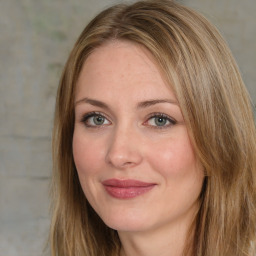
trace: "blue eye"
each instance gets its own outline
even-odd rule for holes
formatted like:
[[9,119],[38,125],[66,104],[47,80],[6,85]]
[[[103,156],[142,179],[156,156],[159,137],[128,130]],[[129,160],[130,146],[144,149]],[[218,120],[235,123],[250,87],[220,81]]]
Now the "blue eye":
[[101,125],[104,124],[105,120],[105,118],[104,117],[99,115],[100,116],[93,116],[92,118],[93,124],[97,125]]
[[167,116],[163,114],[155,114],[149,118],[146,123],[146,124],[155,128],[163,128],[171,126],[176,124],[176,121]]
[[107,125],[111,124],[110,121],[108,121],[106,117],[99,113],[89,113],[84,116],[81,121],[86,125],[84,126],[91,127],[98,127]]

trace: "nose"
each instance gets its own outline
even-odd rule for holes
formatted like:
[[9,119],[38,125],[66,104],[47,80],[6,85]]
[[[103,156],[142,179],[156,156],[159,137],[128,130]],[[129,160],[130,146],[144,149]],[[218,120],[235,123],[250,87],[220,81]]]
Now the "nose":
[[110,140],[109,145],[106,156],[106,162],[114,167],[118,169],[125,169],[134,167],[138,165],[142,162],[143,156],[142,158],[141,146],[140,142],[139,137],[135,132],[128,128],[129,129],[119,129],[115,131],[112,135]]

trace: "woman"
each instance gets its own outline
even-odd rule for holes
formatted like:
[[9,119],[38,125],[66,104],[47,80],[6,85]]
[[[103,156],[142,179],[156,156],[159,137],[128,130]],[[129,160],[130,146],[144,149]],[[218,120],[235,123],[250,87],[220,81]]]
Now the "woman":
[[54,172],[53,177],[53,213],[51,233],[52,255],[71,256],[103,256],[157,255],[252,256],[255,252],[255,191],[256,145],[255,128],[250,101],[237,67],[225,43],[215,28],[199,14],[172,1],[142,1],[129,5],[117,5],[102,12],[85,28],[75,45],[64,69],[57,97],[53,143]]

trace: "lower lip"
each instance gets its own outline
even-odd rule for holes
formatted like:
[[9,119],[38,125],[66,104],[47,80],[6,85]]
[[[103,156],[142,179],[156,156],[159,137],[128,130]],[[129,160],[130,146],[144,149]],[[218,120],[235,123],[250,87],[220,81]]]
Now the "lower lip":
[[104,185],[105,189],[109,195],[115,198],[122,199],[129,199],[137,197],[150,191],[155,185],[144,186],[138,187],[120,187],[110,186]]

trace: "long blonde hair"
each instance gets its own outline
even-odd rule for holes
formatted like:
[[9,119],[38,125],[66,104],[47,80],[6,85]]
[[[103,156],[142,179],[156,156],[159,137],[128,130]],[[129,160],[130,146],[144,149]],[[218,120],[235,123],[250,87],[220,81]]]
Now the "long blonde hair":
[[190,247],[193,256],[252,256],[255,243],[256,221],[256,135],[251,103],[235,62],[226,44],[216,29],[203,17],[194,11],[171,1],[161,0],[155,1],[140,1],[131,5],[117,5],[104,11],[94,18],[84,30],[75,45],[66,64],[60,83],[57,96],[53,140],[53,156],[54,166],[52,188],[53,203],[52,207],[53,213],[50,237],[52,256],[110,256],[119,255],[120,243],[117,232],[107,227],[88,204],[80,185],[72,155],[72,140],[74,125],[74,91],[81,68],[88,55],[103,44],[111,40],[128,40],[146,47],[153,55],[179,102],[195,150],[205,170],[205,179],[200,198],[200,208],[194,224],[193,241]]

